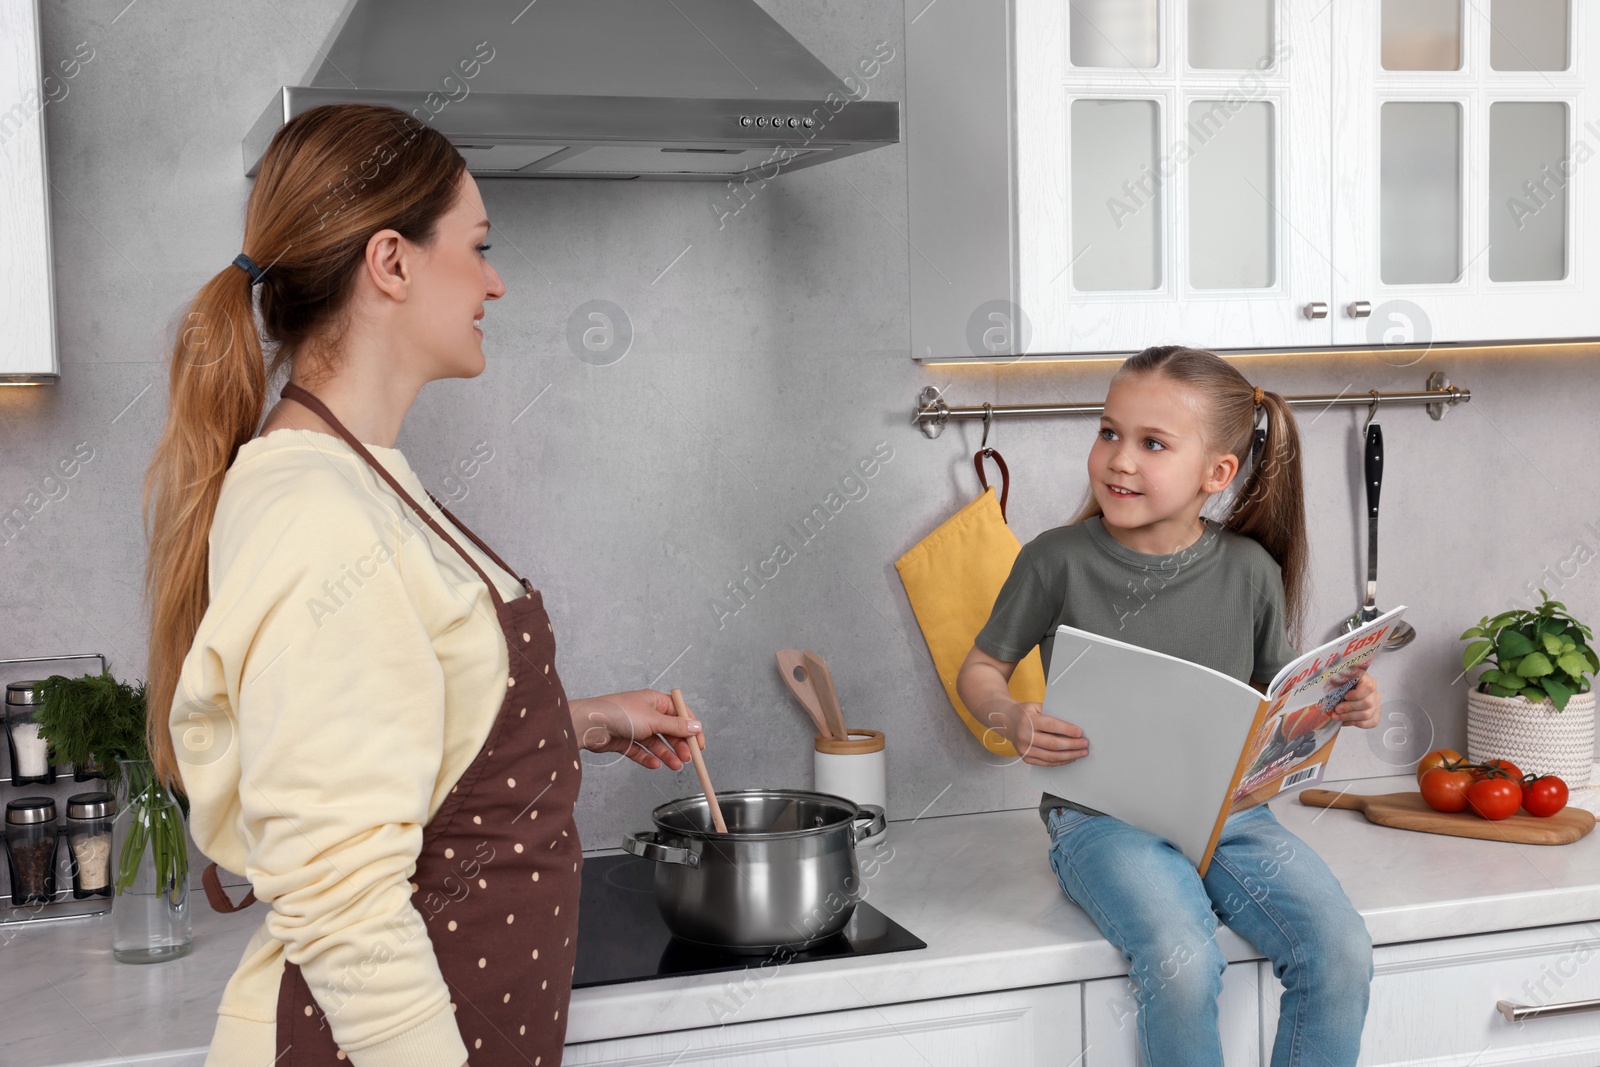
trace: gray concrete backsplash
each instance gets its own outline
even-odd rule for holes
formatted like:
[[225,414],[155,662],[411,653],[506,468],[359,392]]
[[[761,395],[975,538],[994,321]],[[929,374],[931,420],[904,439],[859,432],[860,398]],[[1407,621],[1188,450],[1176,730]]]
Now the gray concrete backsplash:
[[[903,820],[1034,805],[1026,767],[987,755],[948,705],[893,562],[980,489],[970,467],[980,425],[956,422],[931,442],[910,421],[917,391],[936,384],[957,404],[1100,399],[1115,364],[922,368],[909,354],[906,153],[897,145],[780,177],[734,201],[723,184],[482,179],[480,186],[496,230],[491,256],[509,289],[485,316],[487,370],[477,379],[433,382],[419,398],[397,443],[428,487],[543,591],[558,639],[558,666],[570,696],[678,686],[709,728],[708,767],[720,787],[811,786],[811,729],[776,674],[775,650],[810,647],[828,659],[848,722],[887,732],[890,818]],[[0,390],[0,510],[43,501],[0,540],[8,623],[0,657],[104,651],[119,678],[144,677],[142,478],[165,417],[167,353],[186,299],[239,251],[246,195],[239,142],[276,87],[298,80],[338,7],[307,0],[270,4],[138,3],[126,9],[70,1],[44,7],[45,63],[88,42],[95,55],[43,114],[48,133],[62,380],[54,387]],[[1428,748],[1466,741],[1459,631],[1547,586],[1583,618],[1600,622],[1600,474],[1594,355],[1433,352],[1424,356],[1318,355],[1240,358],[1250,380],[1283,394],[1415,389],[1440,369],[1474,396],[1436,423],[1418,406],[1386,409],[1380,605],[1408,604],[1418,640],[1374,668],[1390,716],[1378,731],[1345,731],[1331,773],[1362,778],[1403,771]],[[1359,442],[1364,410],[1301,411],[1315,595],[1311,639],[1329,638],[1365,593]],[[993,437],[1012,468],[1010,523],[1022,541],[1072,518],[1083,497],[1092,417],[997,421]],[[763,0],[763,6],[839,75],[888,42],[896,54],[870,83],[872,97],[904,101],[904,9],[893,1]],[[650,771],[613,757],[587,757],[578,821],[585,848],[613,848],[660,803],[698,790],[693,772]],[[580,307],[598,299],[622,309],[633,336],[614,363],[575,355],[568,332]],[[54,475],[59,460],[87,452],[70,480]],[[458,462],[493,450],[467,479]]]

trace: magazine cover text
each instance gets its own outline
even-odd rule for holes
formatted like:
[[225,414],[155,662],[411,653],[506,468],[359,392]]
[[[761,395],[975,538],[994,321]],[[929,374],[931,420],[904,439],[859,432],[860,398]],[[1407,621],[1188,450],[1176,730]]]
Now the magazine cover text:
[[1395,621],[1391,618],[1387,625],[1370,632],[1352,634],[1348,643],[1302,664],[1284,683],[1246,750],[1244,774],[1232,799],[1232,811],[1242,810],[1291,789],[1298,789],[1319,782],[1342,723],[1331,712],[1365,673]]

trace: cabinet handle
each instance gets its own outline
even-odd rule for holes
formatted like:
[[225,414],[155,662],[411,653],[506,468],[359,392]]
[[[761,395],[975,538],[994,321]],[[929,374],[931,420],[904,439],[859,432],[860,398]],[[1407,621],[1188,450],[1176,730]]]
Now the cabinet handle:
[[1304,305],[1303,312],[1306,318],[1311,319],[1319,319],[1326,318],[1328,314],[1328,305],[1324,302],[1317,301],[1308,303]]
[[1554,1016],[1596,1011],[1600,1011],[1600,998],[1547,1005],[1522,1005],[1503,1000],[1497,1002],[1496,1007],[1508,1022],[1520,1022],[1527,1019],[1549,1016]]
[[1371,305],[1369,301],[1362,300],[1351,302],[1347,307],[1348,315],[1353,318],[1364,318],[1370,316],[1371,312]]

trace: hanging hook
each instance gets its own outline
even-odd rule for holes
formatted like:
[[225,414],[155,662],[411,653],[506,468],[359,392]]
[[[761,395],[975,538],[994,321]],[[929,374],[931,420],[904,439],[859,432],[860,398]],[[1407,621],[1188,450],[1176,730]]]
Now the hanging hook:
[[1000,453],[987,445],[993,415],[992,404],[985,402],[983,406],[983,434],[979,449],[973,457],[974,466],[981,485],[986,490],[990,487],[984,465],[985,459],[993,459],[1001,472],[1001,486],[999,494],[999,503],[1002,519],[1006,518],[1006,508],[1009,492],[1009,471],[1006,463]]
[[1370,401],[1369,412],[1363,430],[1363,434],[1370,427],[1376,414],[1380,402],[1378,390],[1374,389],[1370,391]]

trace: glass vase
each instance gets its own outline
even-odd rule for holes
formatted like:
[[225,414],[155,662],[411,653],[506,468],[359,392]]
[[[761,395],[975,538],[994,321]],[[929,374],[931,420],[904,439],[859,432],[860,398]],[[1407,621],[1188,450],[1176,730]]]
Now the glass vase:
[[150,760],[117,760],[117,812],[113,828],[111,856],[115,883],[113,906],[113,956],[122,963],[151,963],[180,958],[192,949],[192,917],[188,897],[187,851],[183,812],[174,794],[155,778]]

